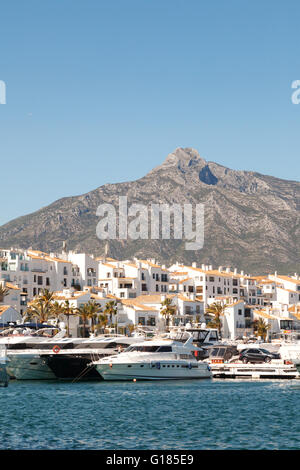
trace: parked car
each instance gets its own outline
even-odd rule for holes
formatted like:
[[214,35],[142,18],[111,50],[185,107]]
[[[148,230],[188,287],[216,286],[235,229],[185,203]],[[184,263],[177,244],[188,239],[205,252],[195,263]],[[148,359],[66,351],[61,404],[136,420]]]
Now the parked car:
[[273,359],[280,359],[280,355],[277,353],[273,353],[264,349],[249,348],[241,351],[239,358],[243,363],[258,363],[269,362]]

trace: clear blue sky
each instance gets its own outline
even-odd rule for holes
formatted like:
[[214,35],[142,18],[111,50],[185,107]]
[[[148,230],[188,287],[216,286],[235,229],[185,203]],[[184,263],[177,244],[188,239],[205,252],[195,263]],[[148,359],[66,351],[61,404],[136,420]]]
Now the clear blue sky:
[[196,0],[11,0],[0,5],[0,77],[7,85],[7,103],[0,106],[1,203],[0,224],[31,212],[61,197],[82,194],[103,184],[137,179],[162,162],[171,151],[180,146],[196,148],[202,157],[235,169],[252,170],[288,179],[300,180],[300,106],[291,103],[291,82],[300,78],[300,1],[236,0],[203,1]]

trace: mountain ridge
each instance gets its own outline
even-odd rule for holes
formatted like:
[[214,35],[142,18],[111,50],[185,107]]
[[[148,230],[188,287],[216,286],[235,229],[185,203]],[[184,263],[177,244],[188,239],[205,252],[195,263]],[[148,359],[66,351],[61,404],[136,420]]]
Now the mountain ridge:
[[193,262],[236,267],[248,272],[261,273],[277,270],[287,274],[299,270],[300,260],[299,248],[300,240],[300,182],[287,180],[244,170],[233,170],[217,163],[204,160],[196,149],[178,147],[159,165],[150,170],[145,176],[133,181],[117,183],[108,183],[81,195],[61,198],[35,212],[15,219],[0,227],[0,246],[7,248],[13,246],[23,248],[33,247],[45,251],[60,251],[63,241],[67,240],[69,249],[85,251],[99,255],[104,253],[105,241],[98,240],[96,236],[96,226],[99,220],[95,213],[98,205],[107,202],[118,206],[118,196],[128,195],[128,204],[138,203],[147,205],[151,202],[205,204],[205,237],[203,249],[195,253],[184,250],[184,240],[125,240],[109,240],[110,255],[120,259],[125,259],[133,256],[155,258],[167,265],[175,261]]

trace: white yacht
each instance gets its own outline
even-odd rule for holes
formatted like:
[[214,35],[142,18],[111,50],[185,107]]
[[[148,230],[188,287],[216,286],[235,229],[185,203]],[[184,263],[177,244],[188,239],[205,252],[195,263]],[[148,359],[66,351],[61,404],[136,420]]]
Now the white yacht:
[[104,380],[145,380],[196,379],[211,378],[212,374],[209,365],[196,359],[195,352],[199,350],[193,343],[193,338],[191,334],[185,343],[168,338],[168,337],[139,342],[129,347],[122,353],[92,362],[98,372]]
[[46,351],[52,351],[57,345],[61,349],[68,347],[73,343],[72,338],[61,338],[57,339],[53,338],[49,339],[43,338],[43,341],[32,341],[32,338],[25,338],[22,340],[8,343],[7,348],[7,371],[10,377],[20,380],[39,380],[43,379],[47,380],[56,378],[54,374],[47,364],[41,356],[41,353],[46,353]]

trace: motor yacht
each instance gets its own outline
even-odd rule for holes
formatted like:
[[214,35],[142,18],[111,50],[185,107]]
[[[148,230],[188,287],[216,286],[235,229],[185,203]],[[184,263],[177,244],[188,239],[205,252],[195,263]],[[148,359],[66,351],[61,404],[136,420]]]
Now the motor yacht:
[[73,347],[60,350],[59,348],[53,349],[53,351],[41,353],[41,358],[57,378],[67,380],[69,379],[78,380],[102,379],[100,375],[92,365],[92,361],[96,361],[103,357],[110,356],[127,349],[129,345],[139,342],[145,338],[137,337],[131,337],[119,335],[115,336],[100,336],[94,338],[86,339]]
[[18,341],[7,343],[7,371],[10,377],[19,380],[47,380],[56,378],[52,370],[48,366],[41,356],[42,354],[53,352],[53,349],[58,347],[60,351],[61,349],[74,347],[74,345],[83,342],[81,338],[76,339],[70,338],[43,338],[43,340],[35,341],[33,341],[31,337],[22,339],[18,338]]
[[47,380],[60,378],[61,379],[75,379],[82,376],[86,379],[100,379],[99,374],[91,367],[86,367],[92,361],[101,357],[111,355],[126,348],[134,342],[140,341],[141,339],[122,336],[108,335],[104,335],[93,338],[63,338],[55,336],[52,338],[45,338],[33,341],[32,337],[28,338],[16,338],[7,345],[7,360],[8,358],[7,370],[10,376],[18,380]]
[[192,327],[188,324],[184,327],[175,327],[171,328],[169,336],[174,340],[182,342],[186,342],[189,337],[192,336],[194,346],[198,347],[199,349],[197,354],[199,359],[206,359],[209,355],[209,349],[211,346],[220,344],[221,342],[217,329],[213,328],[207,328],[205,323],[198,327]]
[[188,339],[184,342],[174,340],[167,337],[157,338],[151,340],[139,342],[131,346],[120,354],[101,359],[92,363],[104,380],[153,380],[198,379],[211,378],[212,376],[209,365],[196,359],[195,354],[200,349],[193,345],[193,338],[191,334]]

